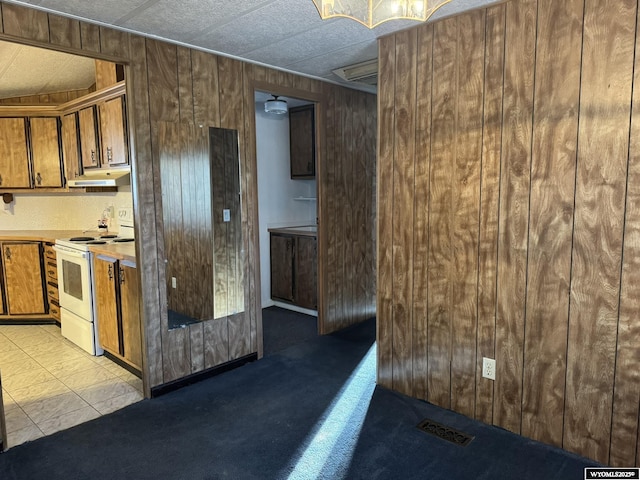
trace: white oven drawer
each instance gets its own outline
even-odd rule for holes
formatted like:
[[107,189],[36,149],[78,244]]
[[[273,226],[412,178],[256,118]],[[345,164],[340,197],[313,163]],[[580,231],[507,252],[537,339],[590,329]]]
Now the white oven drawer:
[[94,323],[87,321],[63,308],[60,309],[61,319],[61,335],[80,347],[92,355],[102,355],[103,351],[97,340],[97,334]]

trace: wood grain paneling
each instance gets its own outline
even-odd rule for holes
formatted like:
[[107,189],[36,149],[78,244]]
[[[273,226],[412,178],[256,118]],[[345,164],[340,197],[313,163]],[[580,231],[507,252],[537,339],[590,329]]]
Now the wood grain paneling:
[[[96,25],[83,22],[80,23],[81,47],[85,52],[100,52],[100,27]],[[139,59],[143,59],[146,63],[146,57],[140,54],[144,52],[137,52],[134,50],[132,55],[132,59],[138,58]],[[133,43],[140,47],[145,45],[142,37],[137,37],[137,40]],[[146,64],[142,62],[141,66],[146,66]],[[145,91],[141,89],[141,93]],[[133,62],[134,66],[135,62]]]
[[[379,377],[387,387],[397,371],[412,371],[413,395],[522,434],[579,453],[600,462],[628,466],[638,463],[639,445],[640,357],[638,353],[638,270],[640,219],[638,201],[638,121],[633,87],[640,69],[633,53],[640,41],[636,29],[638,2],[573,1],[516,0],[418,27],[418,67],[394,62],[407,31],[379,40],[379,218],[378,319]],[[411,248],[414,259],[401,270],[413,274],[413,355],[408,359],[402,350],[393,349],[397,313],[387,306],[406,299],[394,260]],[[398,82],[409,83],[414,76],[418,91],[411,107],[417,116],[415,145],[405,145],[405,132],[387,124],[406,102],[393,96]],[[394,176],[412,162],[415,173],[415,197],[394,187]],[[483,357],[496,358],[496,382],[481,377]],[[432,68],[424,64],[422,44],[432,28]],[[414,208],[411,237],[403,235],[408,221],[402,212]],[[425,161],[430,162],[426,186],[423,170]],[[387,251],[393,237],[393,258]],[[429,202],[420,199],[428,190]],[[392,386],[405,392],[405,384]],[[427,348],[417,347],[427,338]],[[426,290],[426,306],[420,294]]]
[[[621,283],[617,347],[609,464],[616,466],[638,465],[637,450],[640,445],[638,423],[640,399],[640,369],[636,367],[640,354],[638,340],[640,336],[640,323],[637,316],[640,311],[640,123],[640,91],[634,87],[632,102],[632,112],[628,171],[622,272]],[[634,68],[634,85],[640,84],[640,59],[636,56]],[[636,36],[636,53],[640,48],[640,36]]]
[[2,17],[3,29],[5,34],[23,39],[47,43],[49,40],[49,30],[48,15],[44,12],[13,4],[2,3]]
[[564,447],[604,463],[608,462],[614,382],[619,308],[620,280],[629,138],[629,125],[634,62],[635,30],[637,1],[620,1],[612,9],[601,2],[589,1],[585,3],[583,53],[576,186],[575,226],[573,254],[565,416]]
[[[395,126],[393,189],[394,198],[393,219],[393,241],[392,246],[393,260],[393,289],[394,293],[393,312],[393,388],[405,394],[411,394],[412,374],[412,344],[411,340],[412,324],[411,306],[413,302],[413,271],[409,267],[413,262],[412,226],[414,207],[414,178],[415,114],[412,107],[416,96],[416,68],[417,32],[415,29],[396,36],[396,79],[394,100],[395,110]],[[407,72],[403,75],[398,75],[398,72]]]
[[457,147],[455,153],[455,166],[452,189],[453,197],[452,205],[453,211],[451,238],[453,278],[452,298],[451,339],[452,343],[451,376],[451,405],[454,410],[473,417],[475,410],[475,354],[477,333],[478,229],[481,164],[478,160],[482,154],[482,116],[483,94],[485,12],[480,10],[458,18],[458,52],[464,52],[457,60],[458,91],[457,95],[456,122]]
[[80,21],[49,13],[48,18],[50,34],[50,41],[52,45],[58,45],[64,47],[70,47],[76,49],[81,48],[81,42]]
[[423,399],[428,399],[427,379],[428,375],[428,358],[424,353],[428,348],[428,305],[427,301],[428,285],[428,240],[429,230],[428,218],[430,187],[429,182],[431,151],[431,94],[433,70],[433,27],[429,25],[418,29],[416,74],[417,78],[416,89],[416,152],[421,152],[416,160],[414,173],[415,183],[413,218],[414,229],[413,258],[414,277],[413,282],[413,330],[412,334],[413,342],[412,348],[413,360],[413,396]]
[[452,148],[455,129],[455,91],[457,87],[455,62],[457,55],[457,19],[453,18],[434,26],[432,102],[431,177],[429,214],[430,232],[428,243],[429,263],[427,276],[428,286],[428,348],[429,354],[428,377],[428,401],[446,408],[450,408],[451,316],[451,227],[450,218],[452,214],[452,166],[455,162],[455,148]]
[[582,36],[582,1],[555,2],[547,0],[539,0],[532,161],[531,171],[529,248],[524,359],[526,366],[524,373],[522,427],[522,435],[561,447],[563,429],[562,414],[565,398],[567,327],[571,265],[576,158],[575,146],[577,142]]
[[494,394],[502,400],[494,406],[494,423],[518,434],[521,428],[523,357],[526,289],[527,245],[533,98],[533,83],[535,48],[536,1],[531,0],[506,4],[506,26],[502,153],[498,256],[497,310],[496,329],[496,378]]
[[482,377],[482,365],[484,357],[495,359],[496,298],[499,194],[502,126],[502,105],[505,29],[505,4],[487,10],[485,38],[485,52],[482,169],[480,188],[480,205],[478,259],[478,308],[476,378],[476,393],[475,418],[491,424],[493,420],[494,382]]

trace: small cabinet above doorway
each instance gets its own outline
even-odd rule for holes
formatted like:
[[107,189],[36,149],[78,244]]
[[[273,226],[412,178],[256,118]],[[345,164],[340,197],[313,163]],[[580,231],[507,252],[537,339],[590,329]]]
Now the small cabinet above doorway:
[[313,104],[290,108],[289,111],[290,147],[291,179],[311,179],[315,178],[315,153],[316,149],[315,140],[315,108]]

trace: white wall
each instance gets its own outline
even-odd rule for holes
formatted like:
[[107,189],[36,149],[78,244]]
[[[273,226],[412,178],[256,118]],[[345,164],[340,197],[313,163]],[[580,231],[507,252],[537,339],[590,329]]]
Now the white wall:
[[256,135],[259,215],[261,284],[262,293],[261,297],[263,309],[274,304],[270,297],[270,280],[269,235],[267,229],[274,227],[316,224],[317,210],[317,202],[293,200],[297,197],[316,197],[316,180],[290,180],[289,125],[288,116],[267,115],[264,111],[262,103],[256,105]]
[[[132,208],[132,195],[130,186],[119,187],[119,192],[107,193],[91,193],[37,194],[19,193],[14,195],[14,201],[9,204],[0,203],[0,230],[30,230],[34,229],[47,230],[97,230],[98,221],[101,217],[103,210],[108,206],[114,206],[116,218],[118,208],[123,207]],[[111,220],[110,230],[117,231],[117,222],[115,218]]]

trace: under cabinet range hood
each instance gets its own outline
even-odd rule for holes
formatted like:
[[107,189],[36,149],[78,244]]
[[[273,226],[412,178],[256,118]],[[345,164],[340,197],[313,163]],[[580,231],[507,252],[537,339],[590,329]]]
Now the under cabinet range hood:
[[116,187],[130,184],[130,168],[125,169],[113,169],[88,170],[82,175],[68,180],[68,187]]

